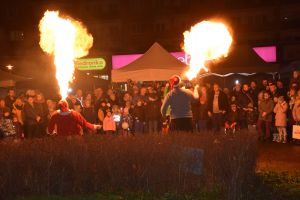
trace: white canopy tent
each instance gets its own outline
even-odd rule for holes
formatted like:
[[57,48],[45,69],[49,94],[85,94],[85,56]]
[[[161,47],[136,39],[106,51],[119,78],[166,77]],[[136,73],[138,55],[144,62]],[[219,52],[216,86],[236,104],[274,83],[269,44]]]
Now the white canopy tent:
[[178,60],[174,57],[160,45],[158,43],[154,43],[146,53],[142,56],[136,60],[120,69],[112,70],[112,82],[125,82],[129,79],[136,81],[161,81],[168,80],[171,76],[175,74],[179,75],[183,75],[184,71],[187,70],[187,66],[183,63]]

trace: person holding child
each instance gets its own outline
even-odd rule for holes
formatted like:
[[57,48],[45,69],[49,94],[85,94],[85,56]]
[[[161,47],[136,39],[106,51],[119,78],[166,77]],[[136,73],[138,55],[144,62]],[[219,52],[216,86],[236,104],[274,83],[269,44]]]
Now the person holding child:
[[116,132],[116,123],[113,118],[113,116],[111,110],[108,109],[106,112],[106,115],[103,121],[103,131],[107,134],[112,134]]

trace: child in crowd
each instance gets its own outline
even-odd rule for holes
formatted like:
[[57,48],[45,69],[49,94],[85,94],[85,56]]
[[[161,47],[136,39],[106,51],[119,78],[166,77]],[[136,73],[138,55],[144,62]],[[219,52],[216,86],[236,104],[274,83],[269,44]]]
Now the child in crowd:
[[119,131],[121,134],[126,136],[130,134],[131,132],[132,134],[132,127],[133,121],[131,115],[130,116],[128,108],[124,108],[121,118],[120,123]]
[[278,98],[278,101],[274,109],[275,117],[275,125],[277,128],[279,135],[273,138],[273,141],[285,143],[287,142],[287,133],[286,129],[287,123],[287,115],[288,105],[284,99],[283,95]]
[[111,110],[108,109],[106,112],[106,115],[103,121],[103,131],[108,134],[112,134],[116,132],[116,122],[114,120]]
[[236,133],[235,132],[238,126],[238,122],[240,118],[240,115],[236,104],[231,104],[231,108],[227,116],[227,118],[225,124],[225,134],[226,134],[231,131],[232,133]]

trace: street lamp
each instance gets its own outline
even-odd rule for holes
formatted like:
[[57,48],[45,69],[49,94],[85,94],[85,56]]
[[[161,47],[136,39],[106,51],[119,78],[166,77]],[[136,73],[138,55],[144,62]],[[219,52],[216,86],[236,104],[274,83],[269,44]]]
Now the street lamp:
[[10,65],[7,65],[6,67],[9,71],[13,71],[12,70],[14,66]]

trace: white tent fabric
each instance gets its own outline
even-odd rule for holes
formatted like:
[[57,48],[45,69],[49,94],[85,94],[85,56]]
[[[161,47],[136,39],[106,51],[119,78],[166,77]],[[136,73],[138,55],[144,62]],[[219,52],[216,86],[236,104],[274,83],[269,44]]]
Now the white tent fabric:
[[112,82],[125,82],[129,79],[136,81],[161,81],[168,80],[171,76],[175,74],[179,75],[183,75],[184,71],[187,70],[187,66],[183,63],[178,60],[157,43],[154,43],[146,53],[142,56],[136,60],[120,69],[112,70]]

